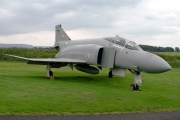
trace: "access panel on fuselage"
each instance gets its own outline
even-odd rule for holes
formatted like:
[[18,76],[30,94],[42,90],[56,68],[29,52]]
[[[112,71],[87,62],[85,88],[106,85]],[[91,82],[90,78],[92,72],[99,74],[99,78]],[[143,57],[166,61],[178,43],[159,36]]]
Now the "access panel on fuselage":
[[115,52],[116,52],[115,48],[110,48],[104,47],[103,50],[101,64],[102,67],[113,68],[114,66]]

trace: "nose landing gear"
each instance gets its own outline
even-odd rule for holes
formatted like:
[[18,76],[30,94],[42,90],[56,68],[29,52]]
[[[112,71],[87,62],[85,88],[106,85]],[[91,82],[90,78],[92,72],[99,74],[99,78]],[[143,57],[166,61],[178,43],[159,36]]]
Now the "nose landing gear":
[[130,88],[131,91],[138,90],[139,90],[139,86],[142,82],[140,72],[136,71],[129,71],[134,74],[134,84],[131,85]]

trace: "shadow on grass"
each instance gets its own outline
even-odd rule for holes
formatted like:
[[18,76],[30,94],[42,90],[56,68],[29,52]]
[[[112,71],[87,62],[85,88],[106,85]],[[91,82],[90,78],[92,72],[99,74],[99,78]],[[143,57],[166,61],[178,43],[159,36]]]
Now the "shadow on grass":
[[97,86],[110,87],[123,87],[124,84],[127,84],[125,83],[124,82],[125,78],[119,77],[113,78],[109,78],[106,76],[99,76],[101,75],[96,76],[92,75],[76,76],[75,75],[73,76],[64,76],[56,78],[54,79],[58,81],[69,82],[74,83],[89,84],[93,84]]
[[65,83],[80,84],[84,85],[88,84],[92,84],[96,86],[113,87],[119,87],[123,88],[124,84],[126,84],[127,85],[126,88],[129,85],[125,83],[126,80],[124,79],[127,79],[122,77],[108,78],[108,76],[102,75],[86,75],[88,74],[82,75],[71,74],[67,75],[63,75],[56,77],[56,75],[54,80],[48,79],[44,76],[35,74],[36,75],[8,75],[8,77],[12,79],[12,78],[16,78],[18,80],[23,81],[21,80],[26,81],[30,81],[39,82],[48,81],[52,82],[54,81],[55,83],[60,84],[62,83],[56,83],[58,82],[63,82],[63,84]]

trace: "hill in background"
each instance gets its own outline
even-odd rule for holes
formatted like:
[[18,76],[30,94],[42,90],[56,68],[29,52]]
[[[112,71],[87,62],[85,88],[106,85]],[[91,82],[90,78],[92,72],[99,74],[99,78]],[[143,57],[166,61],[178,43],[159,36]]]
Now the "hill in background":
[[34,46],[26,44],[6,44],[0,43],[0,48],[36,48],[34,47],[39,48],[49,48],[54,46]]
[[0,48],[8,48],[12,47],[23,48],[34,48],[34,46],[25,44],[4,44],[0,43]]

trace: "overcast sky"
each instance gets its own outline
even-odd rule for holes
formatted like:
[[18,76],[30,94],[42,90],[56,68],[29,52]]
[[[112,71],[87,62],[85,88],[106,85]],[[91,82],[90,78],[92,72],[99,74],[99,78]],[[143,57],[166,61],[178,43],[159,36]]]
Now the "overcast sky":
[[62,24],[63,29],[67,32],[71,39],[86,39],[113,36],[118,35],[125,38],[129,39],[139,44],[168,47],[180,47],[180,0],[0,0],[0,43],[21,44],[28,44],[36,46],[54,46],[55,32],[54,34],[55,25]]

